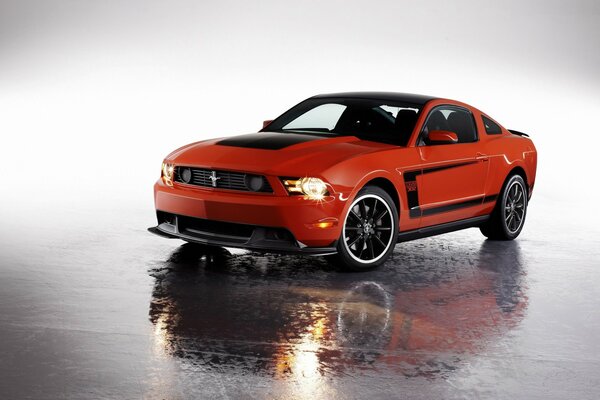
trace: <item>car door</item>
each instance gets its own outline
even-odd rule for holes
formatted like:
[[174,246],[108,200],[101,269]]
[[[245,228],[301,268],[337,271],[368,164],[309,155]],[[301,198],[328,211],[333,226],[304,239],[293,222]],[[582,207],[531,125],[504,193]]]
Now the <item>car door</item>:
[[[420,227],[429,226],[479,216],[483,207],[485,184],[489,166],[488,157],[480,152],[481,148],[473,115],[467,108],[450,105],[441,105],[431,110],[424,124],[417,145],[421,161],[421,168],[419,174],[418,197],[418,204],[411,206],[411,215],[421,219]],[[443,130],[455,133],[458,139],[458,143],[448,144],[431,143],[427,138],[431,130]]]

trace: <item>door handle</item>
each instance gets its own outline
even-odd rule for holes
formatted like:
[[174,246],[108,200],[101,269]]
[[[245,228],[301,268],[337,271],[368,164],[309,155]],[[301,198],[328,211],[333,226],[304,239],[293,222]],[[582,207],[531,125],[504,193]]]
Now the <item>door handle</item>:
[[476,156],[479,161],[485,162],[489,161],[489,157],[485,154],[477,151]]

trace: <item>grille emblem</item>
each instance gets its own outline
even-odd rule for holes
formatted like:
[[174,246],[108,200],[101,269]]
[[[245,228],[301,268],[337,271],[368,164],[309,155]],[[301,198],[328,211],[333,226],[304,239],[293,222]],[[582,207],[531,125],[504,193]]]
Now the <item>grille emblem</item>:
[[216,171],[212,171],[210,177],[209,177],[212,183],[213,188],[214,187],[217,187],[217,181],[221,179],[221,177],[217,177],[216,175]]

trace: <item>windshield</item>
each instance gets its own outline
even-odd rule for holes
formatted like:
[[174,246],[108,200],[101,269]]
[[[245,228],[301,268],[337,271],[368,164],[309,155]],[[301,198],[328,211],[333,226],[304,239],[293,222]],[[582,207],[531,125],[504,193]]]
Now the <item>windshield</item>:
[[311,98],[297,105],[272,122],[265,130],[271,132],[292,133],[304,133],[324,135],[349,135],[356,136],[362,139],[402,145],[406,145],[414,128],[419,110],[418,105],[368,99],[346,98]]

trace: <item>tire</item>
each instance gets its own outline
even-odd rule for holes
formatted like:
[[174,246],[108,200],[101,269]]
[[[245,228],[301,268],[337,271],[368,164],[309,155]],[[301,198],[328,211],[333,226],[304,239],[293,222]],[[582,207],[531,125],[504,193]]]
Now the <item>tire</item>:
[[523,228],[527,212],[528,196],[527,187],[523,178],[519,175],[511,175],[506,181],[489,220],[480,227],[482,234],[492,240],[512,240],[518,237]]
[[337,246],[338,253],[330,259],[344,269],[352,271],[363,271],[372,269],[384,263],[393,251],[397,240],[398,232],[398,212],[392,199],[387,192],[377,186],[365,186],[356,196],[344,217],[342,231]]

